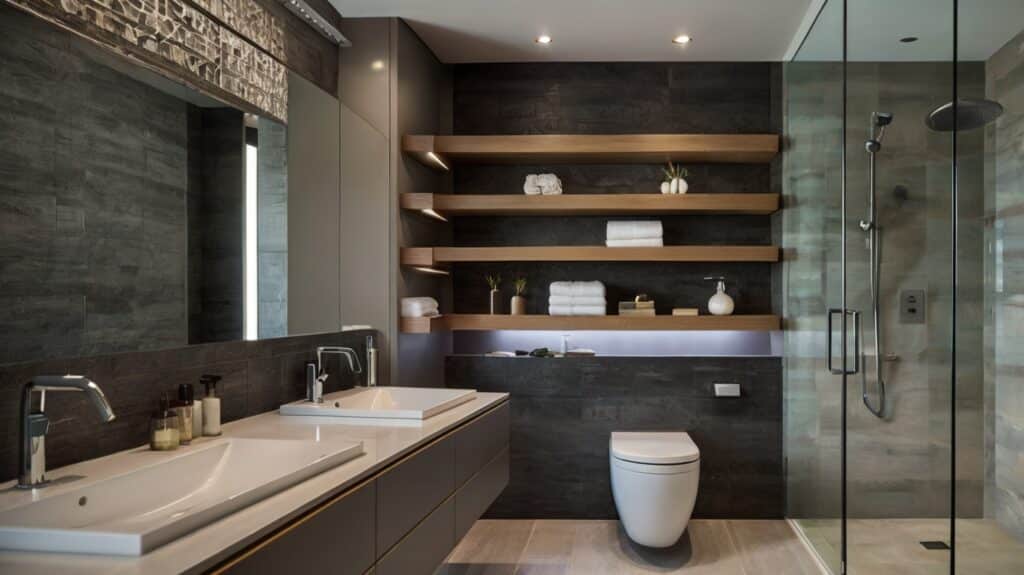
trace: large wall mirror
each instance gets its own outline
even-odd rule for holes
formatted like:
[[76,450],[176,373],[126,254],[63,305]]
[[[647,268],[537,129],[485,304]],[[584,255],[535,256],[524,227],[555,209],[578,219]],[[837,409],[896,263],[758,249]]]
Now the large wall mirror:
[[0,7],[0,180],[0,364],[52,358],[155,349],[201,343],[288,336],[287,241],[288,179],[286,125],[241,111],[142,68],[79,37],[5,5]]

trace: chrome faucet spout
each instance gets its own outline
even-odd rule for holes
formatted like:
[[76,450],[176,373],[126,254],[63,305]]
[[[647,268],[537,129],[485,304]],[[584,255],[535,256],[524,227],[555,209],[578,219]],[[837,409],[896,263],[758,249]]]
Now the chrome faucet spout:
[[323,403],[323,390],[324,384],[329,377],[325,370],[323,359],[323,354],[336,354],[345,356],[352,371],[357,374],[362,373],[362,368],[355,350],[348,347],[336,346],[321,346],[316,348],[316,362],[307,366],[307,400],[316,403]]
[[[113,421],[116,416],[104,393],[96,383],[83,376],[71,375],[59,376],[45,375],[35,377],[23,386],[20,410],[21,419],[20,424],[19,458],[20,462],[18,488],[29,489],[44,486],[47,482],[45,478],[45,437],[49,429],[49,420],[45,413],[45,395],[47,391],[75,391],[87,393],[103,422]],[[39,411],[33,411],[33,394],[36,390],[41,394]]]

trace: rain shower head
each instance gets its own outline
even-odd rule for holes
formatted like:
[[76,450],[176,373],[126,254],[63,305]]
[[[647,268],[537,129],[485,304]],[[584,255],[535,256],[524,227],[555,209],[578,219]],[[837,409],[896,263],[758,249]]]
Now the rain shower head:
[[[962,131],[976,129],[996,120],[1004,111],[1002,105],[995,101],[983,99],[965,99],[958,99],[955,122],[957,131]],[[925,120],[926,125],[933,130],[943,132],[949,132],[954,130],[954,109],[953,102],[948,102],[932,111]]]

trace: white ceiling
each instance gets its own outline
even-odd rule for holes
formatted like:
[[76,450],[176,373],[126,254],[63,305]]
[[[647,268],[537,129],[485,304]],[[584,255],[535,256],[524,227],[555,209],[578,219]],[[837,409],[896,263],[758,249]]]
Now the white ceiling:
[[[405,19],[442,61],[447,63],[531,61],[777,61],[782,60],[811,0],[330,0],[344,17],[396,16]],[[689,34],[694,40],[685,47],[674,46],[670,40],[680,34]],[[549,34],[554,41],[545,47],[533,41],[539,34]]]
[[[400,17],[406,20],[442,61],[447,63],[565,61],[785,61],[795,56],[802,60],[834,60],[842,57],[842,2],[838,0],[330,0],[344,17]],[[907,61],[952,60],[953,2],[938,0],[848,0],[848,58],[857,61]],[[1024,0],[959,0],[959,60],[984,60],[1024,29]],[[694,40],[684,48],[671,44],[671,38],[686,33]],[[539,34],[549,34],[554,41],[546,47],[533,42]],[[915,35],[919,41],[904,45],[898,39]]]
[[[935,0],[848,0],[847,58],[852,61],[952,61],[954,17],[951,2]],[[958,29],[958,60],[963,61],[987,60],[991,55],[1024,29],[1024,0],[960,0],[956,25]],[[842,3],[837,0],[829,0],[818,15],[817,10],[824,2],[815,0],[809,11],[817,15],[817,20],[796,56],[800,60],[838,60],[842,58]],[[916,42],[903,44],[898,39],[910,36],[918,37]]]

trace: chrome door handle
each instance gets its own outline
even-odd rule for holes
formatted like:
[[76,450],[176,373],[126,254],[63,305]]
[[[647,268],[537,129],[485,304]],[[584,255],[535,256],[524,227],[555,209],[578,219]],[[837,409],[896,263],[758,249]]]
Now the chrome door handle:
[[[861,343],[860,332],[860,312],[855,310],[850,310],[839,308],[830,308],[827,312],[827,367],[831,374],[857,374],[860,370]],[[852,323],[854,331],[854,346],[853,355],[854,359],[852,371],[844,365],[838,368],[834,367],[833,356],[833,317],[840,314],[843,314],[852,318],[853,322],[848,322],[847,326]],[[847,338],[845,330],[842,334],[842,344],[845,348],[847,344]]]

